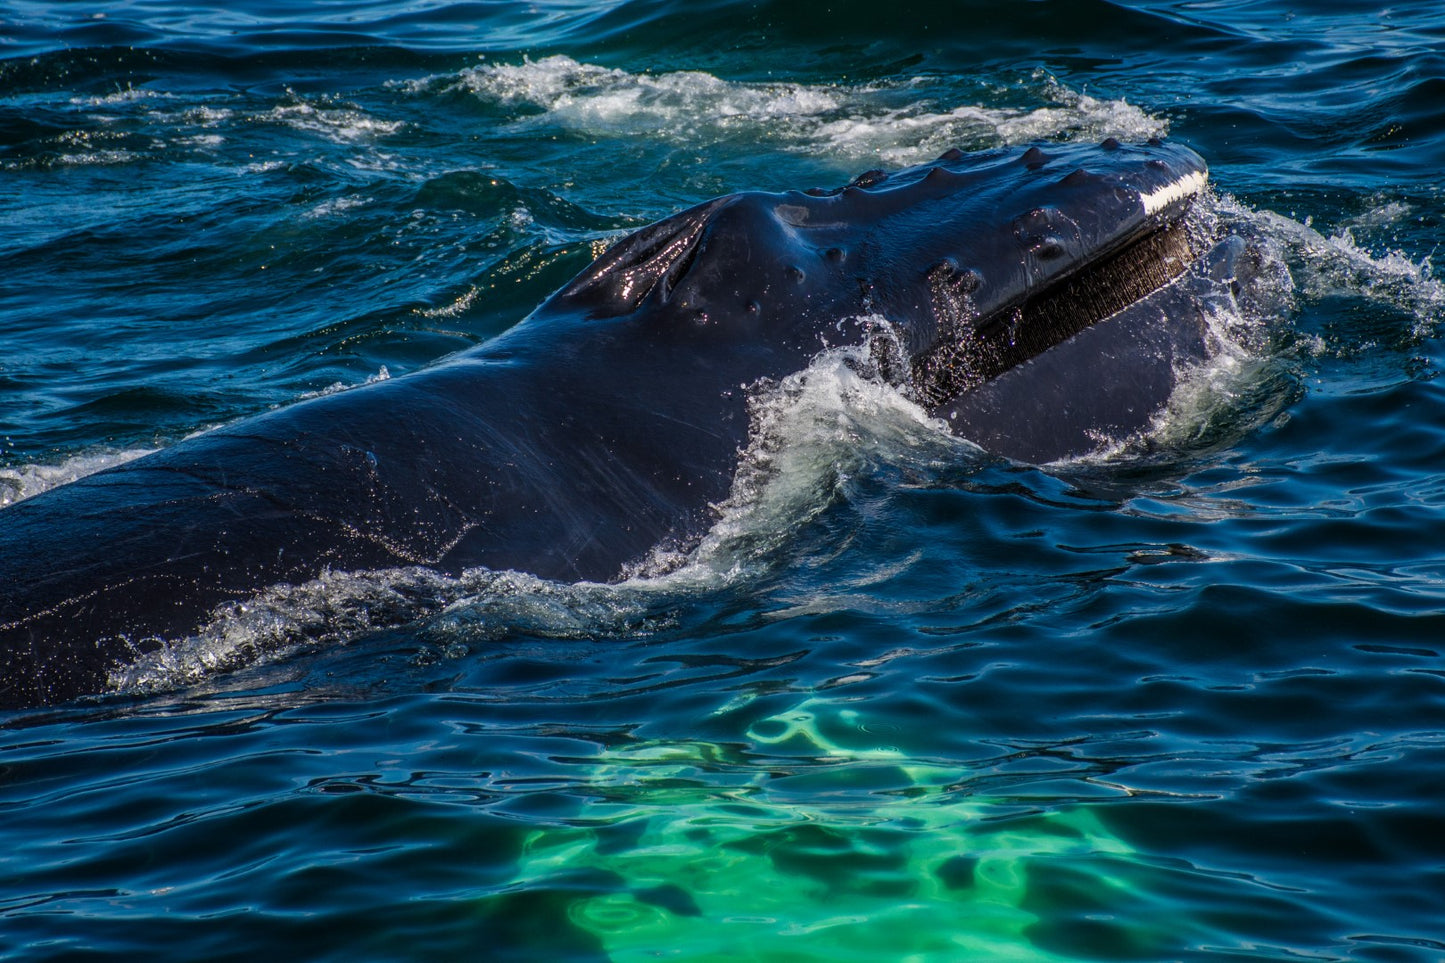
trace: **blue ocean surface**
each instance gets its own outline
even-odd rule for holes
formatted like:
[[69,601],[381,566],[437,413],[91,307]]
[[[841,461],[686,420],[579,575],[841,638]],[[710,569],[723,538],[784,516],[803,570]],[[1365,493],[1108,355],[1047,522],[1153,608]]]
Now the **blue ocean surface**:
[[1445,960],[1445,348],[1445,285],[1431,268],[1445,233],[1445,8],[1437,2],[1209,0],[797,4],[780,0],[330,0],[246,2],[8,0],[0,9],[0,506],[277,405],[410,372],[509,329],[620,234],[724,191],[840,185],[861,171],[928,161],[946,149],[1164,136],[1196,148],[1212,165],[1201,215],[1252,235],[1261,251],[1260,290],[1211,321],[1223,351],[1184,382],[1152,429],[1069,462],[1034,467],[993,457],[935,425],[901,394],[827,355],[759,403],[755,439],[713,528],[690,550],[613,584],[556,584],[513,572],[333,572],[311,584],[271,587],[113,679],[110,694],[0,718],[0,957],[7,959],[643,961]]

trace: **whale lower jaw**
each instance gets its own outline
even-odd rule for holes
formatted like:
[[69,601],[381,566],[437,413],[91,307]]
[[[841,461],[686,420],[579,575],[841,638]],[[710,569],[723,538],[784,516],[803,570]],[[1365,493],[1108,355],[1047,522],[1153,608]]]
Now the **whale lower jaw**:
[[1050,349],[1020,363],[1000,375],[929,410],[953,431],[996,455],[1033,464],[1043,464],[1115,449],[1155,430],[1187,373],[1207,364],[1216,351],[1209,318],[1237,309],[1237,298],[1250,284],[1258,253],[1239,235],[1226,235],[1214,241],[1179,277]]

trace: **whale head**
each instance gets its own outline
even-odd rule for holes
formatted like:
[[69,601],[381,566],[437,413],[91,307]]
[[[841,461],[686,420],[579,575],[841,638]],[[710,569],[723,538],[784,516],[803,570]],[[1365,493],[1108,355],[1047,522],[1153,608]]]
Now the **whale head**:
[[1193,150],[1159,141],[1127,146],[1111,139],[1097,145],[1057,144],[975,153],[949,151],[933,162],[892,172],[868,171],[841,188],[777,193],[747,192],[713,199],[621,239],[547,303],[593,319],[631,317],[665,337],[704,338],[784,346],[796,353],[815,352],[851,320],[880,317],[888,321],[897,354],[882,359],[931,406],[977,386],[1154,291],[1182,272],[1198,252],[1182,223],[1184,213],[1206,184],[1207,166]]

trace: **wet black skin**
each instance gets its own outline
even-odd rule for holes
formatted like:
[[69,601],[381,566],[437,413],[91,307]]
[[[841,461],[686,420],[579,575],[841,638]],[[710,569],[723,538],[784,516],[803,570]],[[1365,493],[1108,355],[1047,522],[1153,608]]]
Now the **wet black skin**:
[[[704,203],[625,238],[516,327],[484,345],[411,375],[303,402],[192,438],[165,450],[59,487],[0,511],[0,707],[46,705],[103,689],[109,671],[157,642],[193,634],[216,606],[276,583],[301,583],[325,571],[421,565],[452,573],[473,566],[515,569],[558,580],[607,580],[663,542],[685,545],[708,529],[713,505],[726,497],[749,432],[748,390],[805,368],[824,346],[863,342],[877,333],[875,316],[893,321],[901,351],[880,353],[884,370],[941,414],[1001,373],[956,350],[944,374],[929,369],[930,352],[974,338],[995,311],[1016,306],[1160,226],[1177,211],[1145,216],[1138,196],[1204,167],[1196,154],[1172,145],[1123,146],[1107,143],[945,157],[889,176],[871,172],[838,192],[739,193]],[[954,408],[954,422],[989,418],[999,451],[1031,429],[1019,419]],[[1033,446],[1026,455],[1058,457],[1076,440]],[[1123,356],[1115,364],[1148,364],[1159,377],[1158,359]],[[1157,387],[1135,401],[1158,408]]]

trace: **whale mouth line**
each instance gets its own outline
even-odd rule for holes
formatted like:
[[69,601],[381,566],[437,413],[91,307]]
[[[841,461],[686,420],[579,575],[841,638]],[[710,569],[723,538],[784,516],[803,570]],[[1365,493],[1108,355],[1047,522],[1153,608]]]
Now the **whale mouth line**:
[[1095,258],[1043,288],[1038,289],[958,326],[954,333],[911,359],[911,386],[919,402],[932,409],[995,378],[1114,315],[1179,278],[1205,250],[1204,240],[1186,225],[1184,214],[1203,187],[1205,174],[1194,172],[1141,198],[1151,219],[1169,208],[1174,215],[1153,230]]

